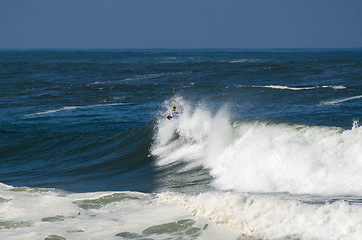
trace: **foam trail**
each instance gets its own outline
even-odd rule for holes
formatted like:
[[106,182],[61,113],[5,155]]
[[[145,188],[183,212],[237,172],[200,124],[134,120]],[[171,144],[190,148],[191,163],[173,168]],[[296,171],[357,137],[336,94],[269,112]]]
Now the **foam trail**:
[[220,110],[218,114],[213,114],[200,105],[193,109],[180,98],[177,103],[185,108],[179,119],[169,121],[163,118],[159,122],[151,152],[157,159],[157,164],[162,166],[179,162],[185,162],[187,166],[185,171],[198,165],[208,169],[214,178],[213,184],[217,189],[226,190],[235,190],[243,192],[286,192],[300,194],[345,195],[355,195],[360,196],[362,192],[362,127],[354,127],[350,130],[345,130],[340,128],[311,126],[281,123],[265,122],[235,122],[231,124],[226,110]]
[[67,106],[57,109],[50,110],[46,111],[29,114],[25,115],[26,116],[40,115],[44,115],[58,112],[63,111],[78,109],[82,109],[98,107],[107,106],[122,105],[126,103],[111,103],[109,104],[99,104],[84,106]]
[[327,105],[334,105],[344,102],[356,99],[362,98],[362,95],[358,95],[358,96],[351,97],[337,100],[323,102],[320,104]]
[[136,75],[133,77],[131,77],[120,80],[102,81],[103,82],[97,81],[90,84],[92,84],[96,85],[99,84],[118,83],[122,82],[135,81],[147,79],[154,79],[166,76],[170,76],[185,75],[190,74],[193,72],[191,71],[183,71],[181,72],[170,72],[160,73],[150,74],[140,75]]

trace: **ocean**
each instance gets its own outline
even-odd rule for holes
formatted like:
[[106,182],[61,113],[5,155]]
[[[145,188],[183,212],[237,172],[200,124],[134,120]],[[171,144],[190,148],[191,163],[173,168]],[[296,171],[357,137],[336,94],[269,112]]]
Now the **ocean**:
[[[228,49],[173,50],[161,49],[132,50],[0,50],[0,239],[27,240],[31,239],[57,240],[178,239],[245,240],[275,239],[292,240],[356,240],[362,238],[362,129],[360,122],[362,111],[362,49],[281,49],[258,50]],[[169,121],[165,116],[172,111],[171,98],[176,102],[176,116]]]

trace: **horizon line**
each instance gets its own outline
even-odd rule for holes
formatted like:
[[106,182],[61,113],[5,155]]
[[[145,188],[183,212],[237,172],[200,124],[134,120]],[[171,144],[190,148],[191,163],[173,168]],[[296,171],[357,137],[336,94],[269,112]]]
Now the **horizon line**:
[[43,51],[41,50],[48,51],[52,50],[69,51],[108,51],[115,50],[122,51],[131,50],[135,51],[139,50],[148,51],[156,50],[161,51],[169,51],[200,50],[207,50],[205,51],[217,50],[234,51],[232,50],[250,51],[254,50],[261,51],[265,50],[269,51],[276,50],[362,50],[362,47],[292,47],[280,48],[282,47],[270,48],[228,48],[224,47],[218,48],[162,48],[158,47],[152,48],[61,48],[63,47],[55,48],[0,48],[0,51],[8,50],[12,50],[16,51],[18,50],[27,51]]

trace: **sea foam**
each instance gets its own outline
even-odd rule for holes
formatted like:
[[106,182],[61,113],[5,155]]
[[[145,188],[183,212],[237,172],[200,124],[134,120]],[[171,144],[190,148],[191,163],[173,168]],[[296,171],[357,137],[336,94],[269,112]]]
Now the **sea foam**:
[[190,214],[200,217],[209,219],[215,223],[226,225],[230,228],[236,230],[244,236],[248,236],[252,239],[349,239],[359,239],[362,233],[362,224],[360,218],[362,211],[361,205],[350,205],[344,201],[337,201],[333,203],[319,204],[308,204],[274,195],[256,195],[242,194],[227,192],[210,192],[192,196],[183,194],[171,193],[165,193],[159,194],[158,198],[167,203],[177,203],[183,206]]
[[314,239],[329,240],[358,240],[362,234],[362,224],[361,220],[362,208],[360,204],[352,204],[345,200],[335,200],[331,202],[308,202],[307,199],[297,200],[291,196],[276,194],[248,194],[232,192],[212,191],[199,194],[192,194],[165,192],[150,194],[135,192],[103,192],[71,193],[53,189],[45,189],[22,187],[16,187],[0,184],[0,195],[3,200],[0,203],[0,235],[2,239],[12,240],[47,239],[88,239],[92,240],[101,239],[190,239],[223,239],[227,240],[244,239],[293,239],[310,240]]
[[16,187],[0,184],[0,211],[0,239],[18,240],[56,239],[60,240],[69,239],[77,240],[86,239],[92,240],[105,239],[174,239],[222,239],[231,240],[236,239],[239,233],[230,229],[225,225],[219,225],[207,219],[197,218],[191,214],[181,205],[177,202],[165,203],[164,199],[159,199],[158,194],[147,194],[136,192],[104,192],[70,193],[52,189],[43,189],[23,187]]

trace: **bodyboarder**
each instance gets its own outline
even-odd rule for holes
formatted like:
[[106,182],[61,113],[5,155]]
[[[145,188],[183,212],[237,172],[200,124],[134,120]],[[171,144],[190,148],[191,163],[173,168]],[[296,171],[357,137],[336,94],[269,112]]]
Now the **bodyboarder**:
[[177,112],[176,111],[176,107],[175,103],[173,99],[171,99],[172,109],[171,113],[167,114],[167,117],[165,117],[169,120],[170,120],[175,117],[176,117]]

